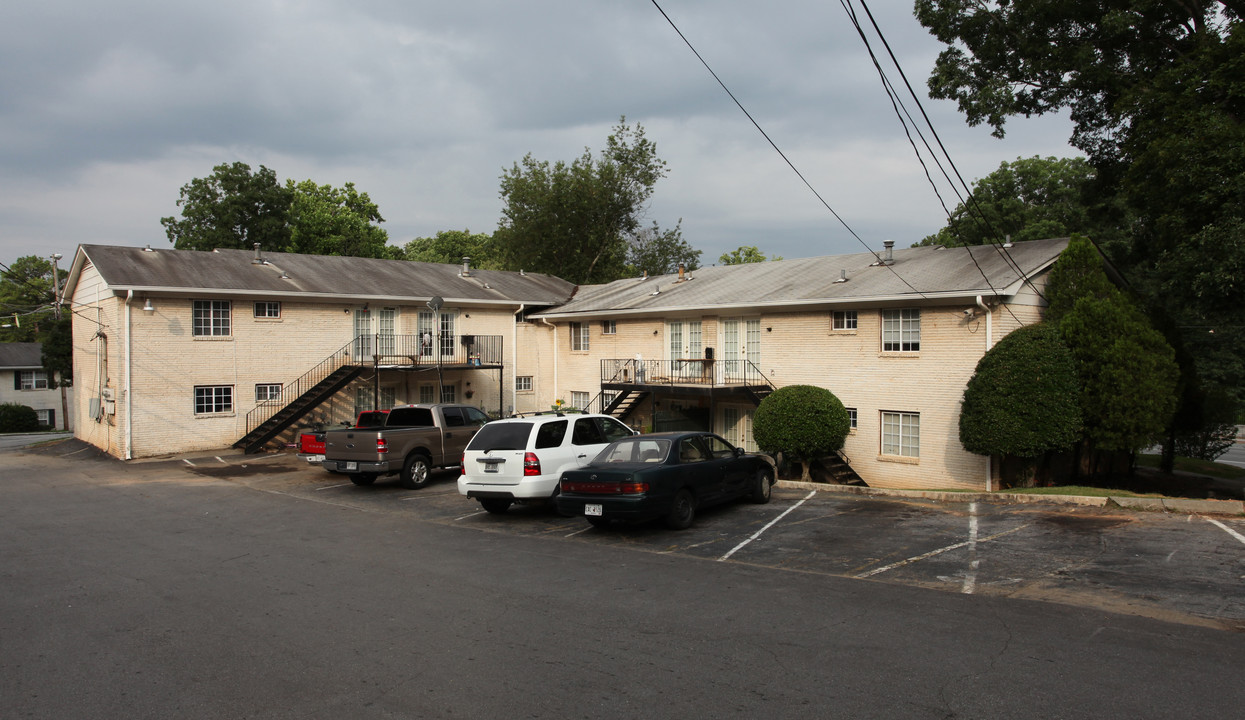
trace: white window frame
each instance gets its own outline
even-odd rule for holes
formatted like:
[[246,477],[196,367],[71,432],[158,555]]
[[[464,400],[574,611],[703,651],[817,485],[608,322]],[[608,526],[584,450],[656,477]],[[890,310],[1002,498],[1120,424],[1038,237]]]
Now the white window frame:
[[616,320],[602,320],[601,325],[602,335],[613,335],[617,334]]
[[436,388],[435,384],[425,383],[420,385],[418,390],[419,394],[419,403],[424,404],[429,404],[435,402],[436,394]]
[[257,383],[255,386],[255,399],[257,403],[280,399],[282,387],[282,383]]
[[18,371],[18,390],[28,391],[37,390],[47,390],[50,386],[48,376],[45,370],[39,370],[22,370]]
[[857,408],[851,407],[846,408],[849,419],[849,432],[855,432],[858,428],[858,415]]
[[570,391],[571,399],[570,406],[575,409],[586,411],[588,405],[591,401],[590,393],[585,391]]
[[920,337],[921,333],[920,318],[920,310],[913,308],[881,310],[882,332],[882,351],[889,353],[916,353],[920,351]]
[[263,319],[268,320],[281,318],[281,303],[278,301],[254,301],[253,316],[256,319]]
[[528,375],[526,376],[515,376],[515,392],[533,392],[533,376]]
[[590,333],[588,323],[569,322],[570,344],[570,349],[574,352],[587,352],[590,348]]
[[234,412],[234,385],[203,385],[194,387],[194,412],[195,416],[219,415],[230,414]]
[[842,311],[832,311],[831,316],[831,329],[835,331],[854,331],[858,329],[858,311],[854,310],[844,310]]
[[890,411],[881,411],[881,454],[885,456],[912,458],[920,458],[920,414],[912,412]]
[[232,301],[212,300],[192,300],[192,337],[228,337],[232,335]]

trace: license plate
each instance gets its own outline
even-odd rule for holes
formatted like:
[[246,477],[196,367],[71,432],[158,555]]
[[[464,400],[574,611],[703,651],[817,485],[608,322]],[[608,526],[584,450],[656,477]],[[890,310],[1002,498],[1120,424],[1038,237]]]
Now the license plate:
[[358,463],[354,461],[349,461],[344,463],[344,471],[357,471],[358,467]]
[[307,461],[310,463],[318,464],[324,461],[325,457],[324,455],[311,455],[307,457]]
[[494,463],[487,463],[483,465],[483,472],[488,473],[499,473],[499,466]]
[[584,513],[587,516],[603,516],[603,506],[600,504],[585,504]]

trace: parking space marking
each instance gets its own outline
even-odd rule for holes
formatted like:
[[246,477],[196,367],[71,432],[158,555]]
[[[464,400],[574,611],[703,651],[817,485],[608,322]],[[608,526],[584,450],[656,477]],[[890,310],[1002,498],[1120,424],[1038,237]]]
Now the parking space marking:
[[337,488],[344,487],[354,484],[352,483],[342,483],[333,485],[316,488],[317,493],[319,491]]
[[183,462],[192,467],[196,467],[195,463],[192,462],[188,459],[183,458]]
[[969,570],[965,577],[961,592],[965,594],[972,594],[975,588],[978,570],[981,562],[977,556],[978,522],[976,502],[971,502],[969,508],[970,513],[969,524],[969,535],[968,544],[970,561]]
[[762,528],[718,559],[720,561],[725,561],[735,553],[753,541],[788,514],[813,497],[817,491],[809,491],[809,494],[775,518]]
[[1217,526],[1242,543],[1245,543],[1245,535],[1242,535],[1226,525],[1212,518],[1204,518],[1209,522]]
[[476,512],[465,515],[454,519],[454,523],[468,518],[473,517],[484,514],[488,511],[481,510]]
[[587,525],[581,529],[566,535],[563,537],[573,537],[593,529],[594,526],[590,525]]
[[[858,579],[866,578],[904,566],[957,549],[968,546],[971,542],[966,540],[916,556],[854,576]],[[1029,526],[1028,522],[1015,528],[982,538],[972,542],[987,542],[1016,532]]]

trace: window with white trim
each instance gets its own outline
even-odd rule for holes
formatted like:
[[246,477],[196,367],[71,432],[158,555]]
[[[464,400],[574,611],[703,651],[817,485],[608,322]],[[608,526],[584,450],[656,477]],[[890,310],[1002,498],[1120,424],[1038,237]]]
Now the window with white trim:
[[882,411],[881,416],[881,455],[888,455],[915,458],[919,457],[919,441],[920,419],[919,413],[895,412]]
[[849,429],[853,431],[857,429],[858,425],[858,417],[856,408],[846,408],[849,419]]
[[36,409],[35,412],[37,417],[37,421],[40,425],[50,427],[54,426],[54,410],[50,409]]
[[435,402],[435,396],[436,386],[431,384],[422,384],[419,388],[419,402],[422,404],[429,404]]
[[221,385],[219,386],[194,386],[194,413],[197,415],[227,413],[233,412],[233,385]]
[[589,327],[586,323],[569,322],[570,338],[570,349],[573,351],[589,351]]
[[617,333],[616,324],[616,320],[603,320],[601,324],[602,334],[607,335],[613,335]]
[[281,302],[260,301],[254,303],[254,318],[261,319],[279,319],[281,316]]
[[20,390],[40,390],[49,388],[48,376],[45,370],[19,370],[15,375],[15,389]]
[[571,406],[576,409],[583,410],[587,410],[587,407],[590,401],[589,392],[571,391]]
[[848,311],[832,311],[832,330],[856,330],[858,327],[858,314],[855,310]]
[[231,335],[231,301],[199,301],[192,301],[192,335],[196,337],[214,337]]
[[441,398],[440,402],[445,403],[457,403],[457,385],[447,384],[442,386],[441,393]]
[[529,392],[533,390],[532,376],[516,376],[515,381],[515,392]]
[[920,309],[915,309],[882,310],[882,348],[884,352],[920,352]]
[[278,383],[266,383],[264,384],[256,384],[255,389],[255,398],[256,402],[262,402],[272,400],[279,400],[281,394],[282,384]]

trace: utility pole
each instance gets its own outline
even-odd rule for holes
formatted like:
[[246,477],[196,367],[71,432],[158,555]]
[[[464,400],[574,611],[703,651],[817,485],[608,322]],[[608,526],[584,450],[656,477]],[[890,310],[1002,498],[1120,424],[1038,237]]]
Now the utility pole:
[[54,310],[55,316],[58,321],[61,319],[61,305],[59,279],[58,262],[63,256],[59,253],[55,253],[50,256],[52,261],[53,269]]

